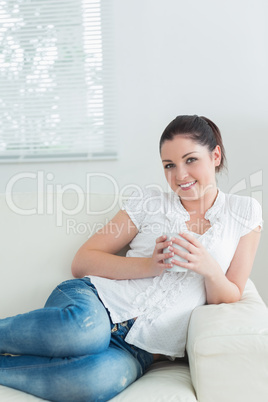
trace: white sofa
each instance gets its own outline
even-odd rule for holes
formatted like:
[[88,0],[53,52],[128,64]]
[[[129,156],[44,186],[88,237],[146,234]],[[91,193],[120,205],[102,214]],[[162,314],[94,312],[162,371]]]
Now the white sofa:
[[[268,311],[253,284],[250,280],[240,302],[232,304],[210,305],[198,307],[192,314],[188,330],[187,351],[189,358],[189,364],[183,360],[158,362],[139,380],[112,400],[116,402],[158,402],[196,402],[268,402]],[[118,208],[118,200],[112,195],[66,193],[64,194],[4,194],[0,195],[1,227],[1,250],[0,317],[22,313],[42,306],[50,292],[58,283],[71,277],[70,266],[75,253],[88,236],[114,215]],[[40,399],[16,390],[0,386],[0,401],[36,401]]]

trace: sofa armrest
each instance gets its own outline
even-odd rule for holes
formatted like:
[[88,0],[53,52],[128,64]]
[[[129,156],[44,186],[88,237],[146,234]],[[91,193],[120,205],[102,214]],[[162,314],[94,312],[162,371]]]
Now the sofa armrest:
[[235,303],[214,305],[207,305],[196,308],[192,314],[188,330],[187,349],[192,380],[199,402],[235,402],[239,401],[248,402],[255,400],[259,402],[267,402],[268,394],[268,310],[258,293],[253,283],[249,280],[241,300]]

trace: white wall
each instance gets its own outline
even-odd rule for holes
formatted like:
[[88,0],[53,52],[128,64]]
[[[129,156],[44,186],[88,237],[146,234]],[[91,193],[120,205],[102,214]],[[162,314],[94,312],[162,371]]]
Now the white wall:
[[[268,125],[267,106],[268,80],[268,49],[267,22],[268,3],[264,0],[228,0],[224,1],[206,0],[114,0],[114,42],[117,124],[119,158],[115,161],[25,164],[12,164],[0,165],[0,192],[4,192],[9,180],[20,172],[44,172],[44,186],[53,187],[73,183],[85,190],[104,193],[115,191],[110,176],[116,181],[119,191],[127,184],[143,185],[157,183],[166,189],[158,152],[158,140],[165,126],[178,114],[200,114],[211,118],[221,128],[226,148],[229,166],[229,175],[218,180],[223,191],[232,191],[237,184],[243,189],[238,193],[252,195],[262,201],[265,221],[268,213],[266,206],[268,159],[266,153]],[[264,299],[268,302],[267,290],[268,272],[266,268],[268,235],[264,230],[252,277]],[[28,178],[17,182],[13,187],[13,191],[32,191],[37,189],[37,180]],[[99,176],[91,180],[89,189],[86,184],[86,173],[103,173],[109,177],[105,179]],[[258,171],[257,177],[251,176]]]

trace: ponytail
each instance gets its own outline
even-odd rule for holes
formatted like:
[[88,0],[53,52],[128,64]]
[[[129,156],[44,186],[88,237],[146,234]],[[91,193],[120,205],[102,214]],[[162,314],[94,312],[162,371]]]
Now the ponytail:
[[200,118],[207,122],[208,126],[209,125],[213,132],[217,145],[219,145],[221,149],[221,160],[220,165],[215,169],[218,171],[222,170],[222,169],[226,168],[226,157],[225,150],[222,139],[221,133],[219,129],[216,124],[209,119],[203,116],[200,116]]

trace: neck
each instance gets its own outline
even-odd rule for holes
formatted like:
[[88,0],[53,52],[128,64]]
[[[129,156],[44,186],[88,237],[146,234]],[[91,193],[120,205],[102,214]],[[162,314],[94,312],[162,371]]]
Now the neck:
[[216,199],[218,194],[218,190],[216,186],[216,185],[204,192],[201,196],[197,197],[193,197],[192,199],[188,198],[184,198],[180,197],[181,201],[182,204],[187,211],[191,215],[197,215],[204,216],[206,212],[214,203]]

